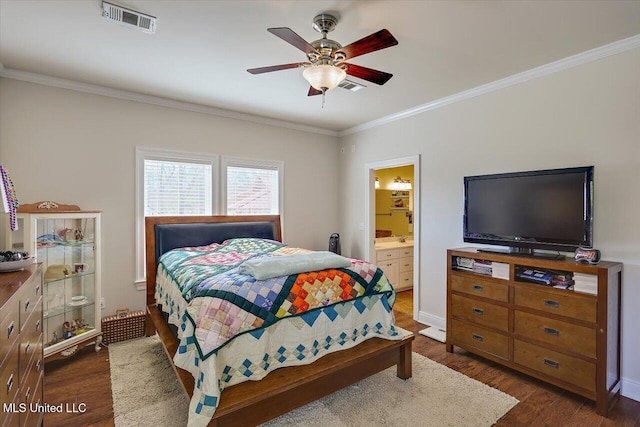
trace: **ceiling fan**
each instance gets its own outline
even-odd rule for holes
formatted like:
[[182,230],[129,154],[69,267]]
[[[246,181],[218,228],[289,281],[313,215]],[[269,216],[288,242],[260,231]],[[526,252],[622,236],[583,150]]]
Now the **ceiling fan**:
[[385,72],[345,62],[347,60],[369,53],[397,45],[399,43],[388,30],[384,29],[370,35],[343,47],[340,43],[327,38],[327,34],[335,29],[338,19],[334,16],[327,13],[323,13],[316,16],[313,21],[313,28],[322,34],[322,38],[309,43],[288,27],[268,28],[268,31],[304,52],[307,56],[308,61],[249,69],[247,71],[252,74],[258,74],[294,68],[303,68],[303,77],[311,84],[308,96],[323,95],[323,105],[325,92],[336,87],[346,78],[347,74],[379,85],[385,84],[393,75]]

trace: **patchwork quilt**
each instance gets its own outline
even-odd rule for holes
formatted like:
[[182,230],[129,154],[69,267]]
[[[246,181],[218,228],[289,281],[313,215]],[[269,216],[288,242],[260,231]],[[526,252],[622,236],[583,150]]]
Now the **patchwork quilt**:
[[302,273],[261,280],[239,272],[238,267],[246,260],[257,257],[283,256],[311,251],[286,246],[278,242],[262,239],[242,238],[228,240],[222,243],[203,247],[184,248],[171,251],[161,256],[159,263],[163,270],[179,287],[182,296],[188,303],[186,315],[195,328],[196,344],[200,352],[200,357],[204,360],[238,335],[269,326],[286,317],[293,316],[366,295],[385,294],[389,299],[394,297],[393,289],[380,269],[368,262],[353,259],[350,267]]
[[304,249],[289,247],[275,241],[256,239],[233,239],[204,247],[180,248],[160,257],[156,280],[156,300],[169,315],[169,321],[178,326],[179,346],[174,359],[176,365],[190,372],[196,381],[190,407],[189,426],[207,425],[218,405],[220,394],[226,387],[246,381],[262,379],[270,372],[281,367],[308,364],[327,354],[352,347],[367,339],[376,337],[394,340],[402,339],[408,332],[394,326],[393,305],[395,293],[380,269],[365,261],[353,259],[350,267],[303,273],[263,280],[239,273],[238,268],[245,260],[256,257],[277,256],[308,252]]

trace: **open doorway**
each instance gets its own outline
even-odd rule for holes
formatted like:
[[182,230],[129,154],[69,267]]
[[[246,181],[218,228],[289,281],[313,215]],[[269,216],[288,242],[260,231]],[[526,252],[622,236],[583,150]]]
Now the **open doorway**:
[[402,311],[406,311],[408,307],[414,319],[418,320],[419,306],[419,256],[420,252],[419,215],[419,184],[420,156],[414,156],[366,164],[365,219],[365,258],[375,263],[383,270],[398,293],[398,302],[402,304]]

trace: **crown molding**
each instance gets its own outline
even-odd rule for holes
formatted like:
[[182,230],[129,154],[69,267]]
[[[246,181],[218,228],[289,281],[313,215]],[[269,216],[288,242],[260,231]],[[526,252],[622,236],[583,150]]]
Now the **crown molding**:
[[220,117],[251,122],[290,129],[300,131],[338,137],[338,132],[333,130],[299,124],[297,123],[274,119],[192,103],[148,95],[96,85],[58,78],[40,74],[0,67],[0,77],[81,92],[149,104],[181,110],[211,115]]
[[640,47],[640,34],[624,39],[587,51],[522,72],[511,76],[442,98],[396,113],[350,128],[337,132],[340,137],[370,129],[395,121],[432,110],[481,95],[558,72]]

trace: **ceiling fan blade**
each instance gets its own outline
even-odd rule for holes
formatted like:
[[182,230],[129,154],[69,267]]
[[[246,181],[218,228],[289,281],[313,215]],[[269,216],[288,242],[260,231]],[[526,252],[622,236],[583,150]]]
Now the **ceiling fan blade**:
[[347,66],[346,72],[347,74],[379,85],[383,85],[393,76],[392,74],[369,68],[353,64],[345,63],[340,64]]
[[315,48],[295,32],[289,28],[285,27],[280,27],[276,28],[268,28],[267,30],[278,37],[297,48],[308,54],[310,53],[317,52]]
[[252,74],[258,74],[276,71],[288,69],[297,68],[302,66],[307,63],[291,63],[289,64],[285,64],[272,66],[255,68],[249,69],[247,71]]
[[394,37],[388,30],[383,29],[379,31],[352,43],[338,50],[338,52],[344,53],[347,59],[353,58],[362,55],[389,47],[397,45],[398,41]]
[[311,85],[309,89],[308,96],[322,95],[322,91],[316,89],[312,86]]

